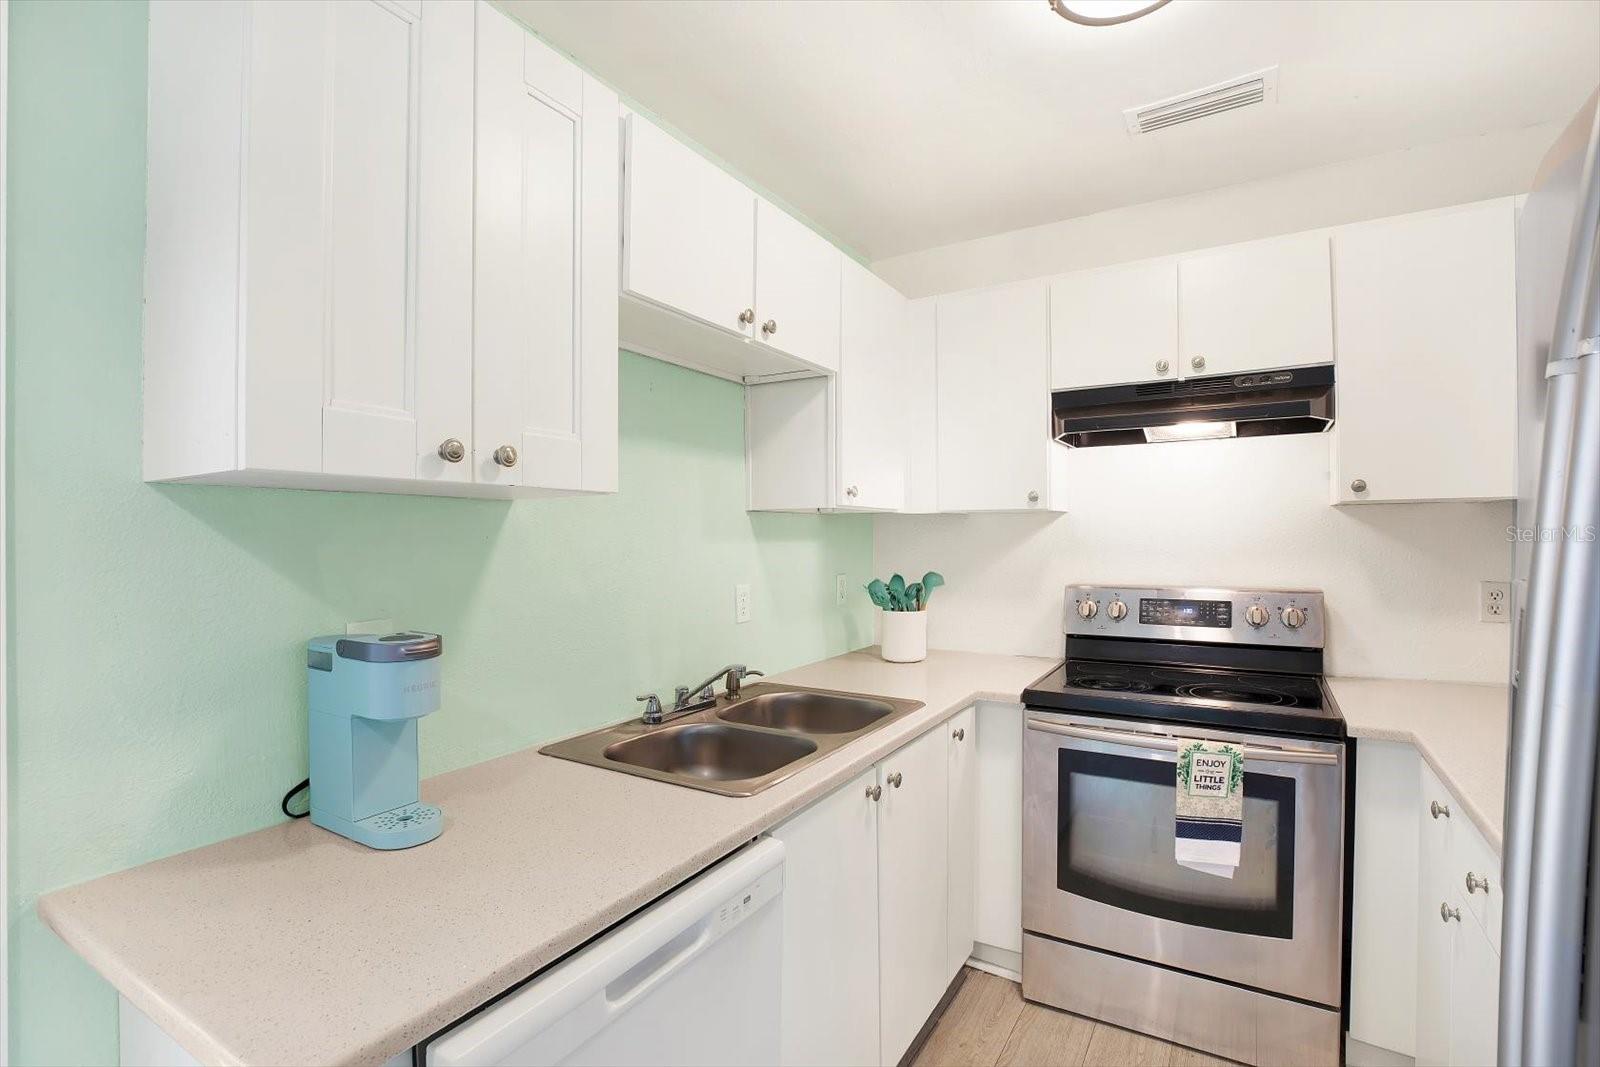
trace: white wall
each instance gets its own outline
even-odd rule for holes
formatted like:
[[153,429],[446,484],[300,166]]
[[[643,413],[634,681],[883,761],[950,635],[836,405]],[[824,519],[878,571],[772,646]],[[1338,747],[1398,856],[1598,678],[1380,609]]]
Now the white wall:
[[1066,271],[1526,192],[1538,163],[1566,123],[1555,123],[1413,148],[1170,199],[1126,207],[873,262],[872,269],[909,296],[916,297],[1060,273]]
[[1477,622],[1475,585],[1479,579],[1507,580],[1512,559],[1504,528],[1512,521],[1510,503],[1329,506],[1329,436],[1297,436],[1079,449],[1068,454],[1069,499],[1067,515],[878,516],[875,521],[875,560],[878,573],[940,571],[948,581],[932,601],[929,636],[931,647],[1060,656],[1063,586],[1073,582],[1320,589],[1326,594],[1328,673],[1503,683],[1507,676],[1509,626]]

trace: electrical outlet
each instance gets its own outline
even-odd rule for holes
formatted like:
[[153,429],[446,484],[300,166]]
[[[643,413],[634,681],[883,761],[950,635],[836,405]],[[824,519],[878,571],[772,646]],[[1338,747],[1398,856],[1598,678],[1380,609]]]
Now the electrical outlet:
[[387,635],[396,631],[392,619],[386,618],[377,618],[346,623],[346,635],[367,634]]
[[738,584],[735,588],[735,623],[745,623],[750,621],[752,613],[751,606],[751,590],[749,584]]
[[836,606],[845,606],[847,602],[848,589],[847,582],[847,576],[844,574],[836,574],[836,587],[835,592]]
[[1479,581],[1479,618],[1480,622],[1501,623],[1509,623],[1510,607],[1510,583],[1501,581]]

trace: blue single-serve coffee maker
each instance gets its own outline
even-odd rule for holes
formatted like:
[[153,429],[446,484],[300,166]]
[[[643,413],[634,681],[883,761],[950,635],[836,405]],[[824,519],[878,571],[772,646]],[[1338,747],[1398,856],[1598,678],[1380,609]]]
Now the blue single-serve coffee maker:
[[385,635],[341,635],[313,638],[308,644],[307,664],[309,701],[310,817],[314,824],[376,849],[402,849],[430,841],[442,831],[442,813],[437,807],[420,803],[417,720],[439,708],[442,638],[436,634],[409,631]]

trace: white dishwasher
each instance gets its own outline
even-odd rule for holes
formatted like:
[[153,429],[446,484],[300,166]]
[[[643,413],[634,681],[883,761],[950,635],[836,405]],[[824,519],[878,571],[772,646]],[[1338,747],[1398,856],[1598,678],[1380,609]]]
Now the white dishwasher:
[[439,1067],[477,1067],[481,1065],[708,1065],[756,1065],[778,1063],[782,950],[783,843],[766,837],[721,861],[515,991],[430,1041],[423,1051],[422,1062]]

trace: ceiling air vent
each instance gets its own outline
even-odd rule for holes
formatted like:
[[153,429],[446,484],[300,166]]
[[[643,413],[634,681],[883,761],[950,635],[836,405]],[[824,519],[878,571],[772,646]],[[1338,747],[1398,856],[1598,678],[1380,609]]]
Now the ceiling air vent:
[[1127,109],[1123,113],[1130,133],[1135,135],[1151,132],[1239,108],[1276,101],[1277,65],[1207,87],[1148,104]]

